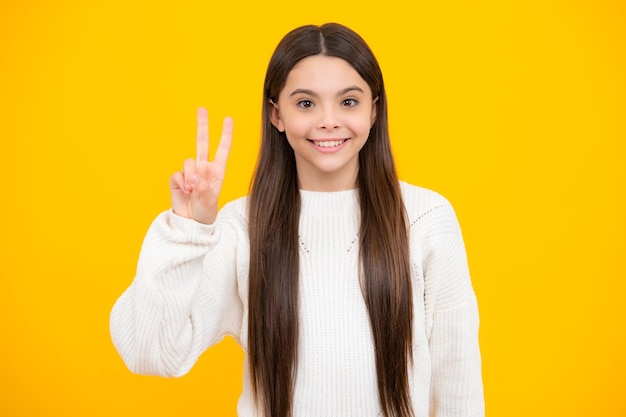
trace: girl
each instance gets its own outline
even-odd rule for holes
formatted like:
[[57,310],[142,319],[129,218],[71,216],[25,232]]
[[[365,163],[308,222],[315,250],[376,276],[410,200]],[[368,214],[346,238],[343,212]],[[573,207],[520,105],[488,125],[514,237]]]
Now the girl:
[[234,337],[245,351],[243,391],[237,406],[239,416],[471,417],[484,415],[476,300],[470,281],[463,241],[453,209],[443,196],[398,180],[390,148],[385,91],[381,71],[370,49],[356,33],[338,24],[299,27],[285,36],[271,58],[265,78],[261,151],[248,196],[229,203],[218,212],[218,199],[231,140],[233,121],[227,117],[214,161],[208,162],[208,130],[206,110],[198,111],[197,159],[184,161],[184,169],[171,177],[172,209],[159,215],[147,232],[134,281],[115,304],[111,314],[111,333],[116,348],[132,372],[178,377],[189,371],[201,353],[227,335]]

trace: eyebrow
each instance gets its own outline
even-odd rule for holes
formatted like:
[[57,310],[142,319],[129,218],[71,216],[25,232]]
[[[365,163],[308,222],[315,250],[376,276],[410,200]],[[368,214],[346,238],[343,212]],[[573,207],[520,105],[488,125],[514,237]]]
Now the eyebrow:
[[[299,94],[304,94],[316,97],[318,96],[318,94],[311,90],[305,89],[297,89],[292,92],[291,91],[290,97]],[[362,93],[364,92],[363,89],[357,86],[351,86],[344,89],[343,89],[337,93],[337,96],[340,96],[352,91],[358,91]]]

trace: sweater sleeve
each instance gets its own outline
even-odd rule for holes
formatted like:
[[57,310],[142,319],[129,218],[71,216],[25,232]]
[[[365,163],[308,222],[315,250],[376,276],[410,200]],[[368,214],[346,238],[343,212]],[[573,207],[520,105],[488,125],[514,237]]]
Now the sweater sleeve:
[[424,230],[422,251],[425,289],[425,305],[432,370],[430,402],[430,417],[484,417],[484,403],[480,353],[478,341],[478,328],[479,324],[477,303],[470,279],[465,248],[460,228],[452,206],[442,196],[440,202],[422,219],[427,225]]
[[242,304],[237,287],[238,257],[242,256],[239,241],[245,238],[235,220],[236,216],[224,207],[213,225],[204,225],[176,215],[170,210],[159,215],[151,225],[144,240],[139,258],[136,275],[132,283],[116,302],[110,314],[110,329],[113,343],[127,366],[133,373],[166,376],[181,376],[189,371],[202,352],[219,341],[226,335],[231,335],[238,340],[242,321]]

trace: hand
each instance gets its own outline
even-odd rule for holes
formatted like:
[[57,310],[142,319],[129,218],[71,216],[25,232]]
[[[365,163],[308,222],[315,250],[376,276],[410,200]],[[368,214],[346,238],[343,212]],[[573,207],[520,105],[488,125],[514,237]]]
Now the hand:
[[178,215],[206,224],[212,224],[215,220],[218,210],[218,198],[224,178],[225,168],[231,145],[233,126],[233,121],[229,116],[224,120],[221,138],[213,162],[208,161],[209,146],[208,119],[207,109],[199,108],[197,117],[198,121],[196,148],[196,160],[188,159],[184,162],[184,171],[174,173],[170,180],[170,185],[173,211]]

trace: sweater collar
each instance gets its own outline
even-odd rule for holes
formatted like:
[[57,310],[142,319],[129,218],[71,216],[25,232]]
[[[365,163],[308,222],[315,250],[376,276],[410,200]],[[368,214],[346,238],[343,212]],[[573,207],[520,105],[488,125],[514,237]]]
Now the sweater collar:
[[359,211],[358,194],[358,189],[351,189],[351,190],[328,192],[323,192],[300,190],[301,202],[301,215],[306,216],[325,217],[343,215],[358,215]]

